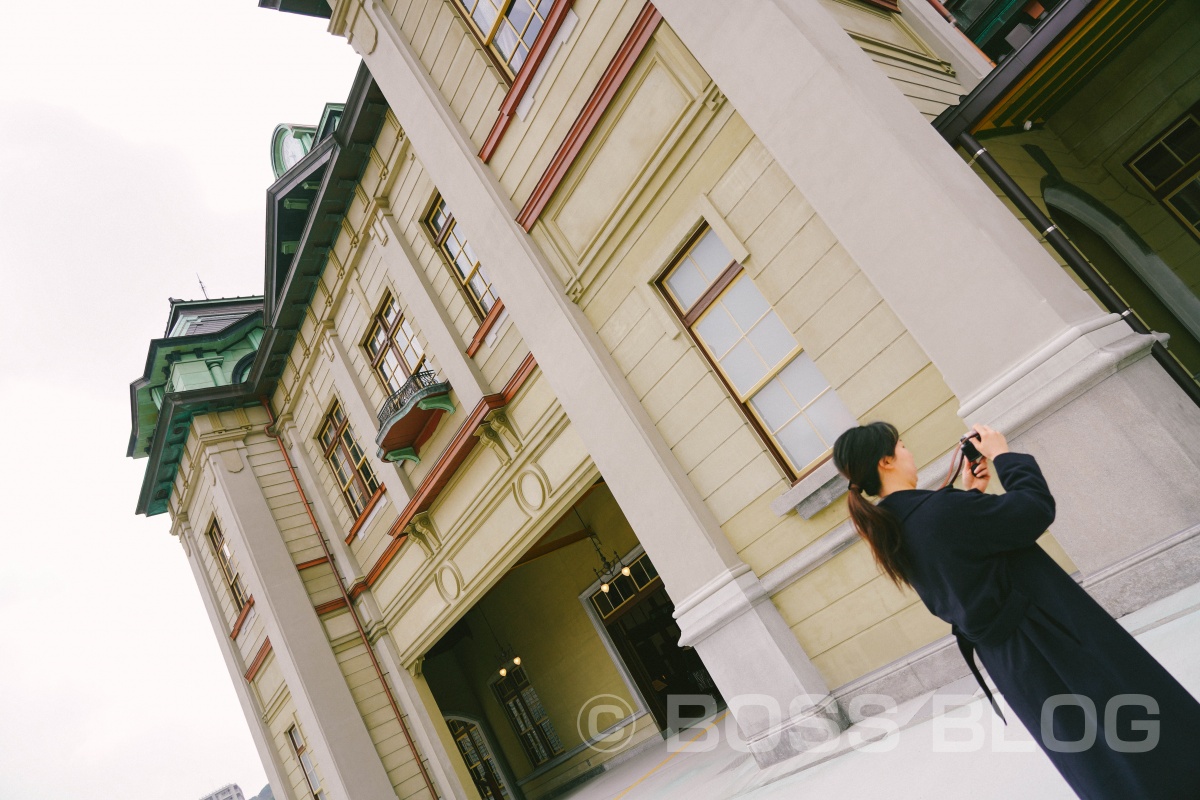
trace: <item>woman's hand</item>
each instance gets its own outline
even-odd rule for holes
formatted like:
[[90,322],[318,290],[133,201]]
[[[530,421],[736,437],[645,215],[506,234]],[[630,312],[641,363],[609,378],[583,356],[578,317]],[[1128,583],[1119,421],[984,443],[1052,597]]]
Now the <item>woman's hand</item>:
[[973,463],[968,461],[964,461],[962,472],[962,483],[965,490],[977,489],[981,492],[985,492],[990,479],[990,473],[988,469],[986,458],[982,458]]
[[987,426],[980,424],[976,424],[972,427],[979,435],[975,446],[983,456],[991,461],[998,455],[1009,452],[1008,444],[1003,434]]

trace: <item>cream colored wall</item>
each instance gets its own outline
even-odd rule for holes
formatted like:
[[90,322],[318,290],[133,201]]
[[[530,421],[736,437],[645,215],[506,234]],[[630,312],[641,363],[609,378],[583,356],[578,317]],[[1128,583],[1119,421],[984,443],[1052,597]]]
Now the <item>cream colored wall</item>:
[[[579,600],[579,594],[596,580],[592,568],[597,563],[590,543],[582,540],[509,572],[466,616],[472,635],[447,653],[427,662],[424,668],[444,713],[458,712],[483,714],[516,778],[521,781],[534,771],[492,689],[499,663],[499,652],[491,633],[522,658],[522,665],[567,752],[584,743],[575,720],[589,699],[602,694],[615,695],[632,709],[638,706]],[[637,540],[606,487],[597,485],[577,506],[583,519],[599,536],[608,556],[614,550],[623,555],[636,546]],[[608,759],[606,754],[587,749],[522,786],[531,798]],[[658,730],[649,714],[638,720],[630,741],[638,742]],[[580,530],[580,522],[571,513],[546,534],[554,537]],[[440,679],[437,674],[448,661],[453,661],[452,674]]]
[[[743,252],[746,271],[860,420],[893,419],[923,466],[943,454],[962,431],[955,400],[932,365],[868,281],[668,29],[660,28],[612,104],[625,114],[604,119],[532,232],[586,313],[742,559],[762,575],[846,519],[840,503],[808,520],[776,516],[768,505],[791,484],[678,321],[652,285],[701,223],[716,229],[732,252]],[[942,632],[914,598],[879,582],[868,555],[860,547],[819,569],[813,579],[827,583],[826,602],[849,598],[834,612],[814,620],[811,609],[791,599],[804,593],[786,590],[776,598],[782,614],[832,686],[841,684],[938,637]],[[827,649],[861,637],[886,640],[886,647],[867,650],[861,641],[824,658]],[[617,176],[627,182],[594,190],[593,183]],[[657,109],[656,125],[646,125],[641,109]]]

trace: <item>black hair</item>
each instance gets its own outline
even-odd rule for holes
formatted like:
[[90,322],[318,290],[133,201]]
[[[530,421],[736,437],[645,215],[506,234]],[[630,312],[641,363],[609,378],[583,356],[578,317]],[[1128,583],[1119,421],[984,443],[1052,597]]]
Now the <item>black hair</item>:
[[882,488],[878,465],[882,458],[894,456],[899,437],[897,429],[889,423],[879,421],[847,430],[838,437],[833,448],[833,459],[836,467],[850,482],[847,502],[851,519],[857,532],[869,545],[881,571],[899,586],[910,584],[911,561],[903,545],[902,525],[893,513],[870,502],[863,493],[877,497]]

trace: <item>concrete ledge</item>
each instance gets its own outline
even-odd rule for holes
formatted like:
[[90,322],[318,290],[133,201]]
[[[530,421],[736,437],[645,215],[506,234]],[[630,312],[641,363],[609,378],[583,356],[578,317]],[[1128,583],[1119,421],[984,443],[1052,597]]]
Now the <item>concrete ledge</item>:
[[1091,575],[1082,582],[1083,587],[1113,616],[1119,618],[1192,585],[1200,582],[1200,524],[1180,532],[1113,565]]

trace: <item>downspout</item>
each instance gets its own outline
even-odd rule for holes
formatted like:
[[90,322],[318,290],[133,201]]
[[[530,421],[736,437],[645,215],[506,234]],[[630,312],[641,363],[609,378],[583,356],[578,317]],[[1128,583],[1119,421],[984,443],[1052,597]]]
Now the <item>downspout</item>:
[[[1136,333],[1151,334],[1150,329],[1141,321],[1087,260],[1032,199],[1027,195],[988,151],[968,132],[962,132],[956,141],[971,155],[971,162],[977,164],[1026,217],[1109,311],[1120,314]],[[1200,385],[1167,350],[1159,340],[1152,345],[1152,355],[1195,404],[1200,405]]]
[[323,535],[280,436],[272,431],[275,426],[275,418],[267,398],[262,396],[259,400],[269,416],[269,422],[264,429],[265,434],[276,441],[311,524],[335,576],[340,593],[352,617],[391,707],[404,735],[409,748],[413,754],[425,784],[432,797],[436,800],[439,796],[426,769],[423,758],[417,749],[405,721],[378,661],[372,645],[365,630],[353,601],[348,592],[341,573],[336,564],[332,553]]

